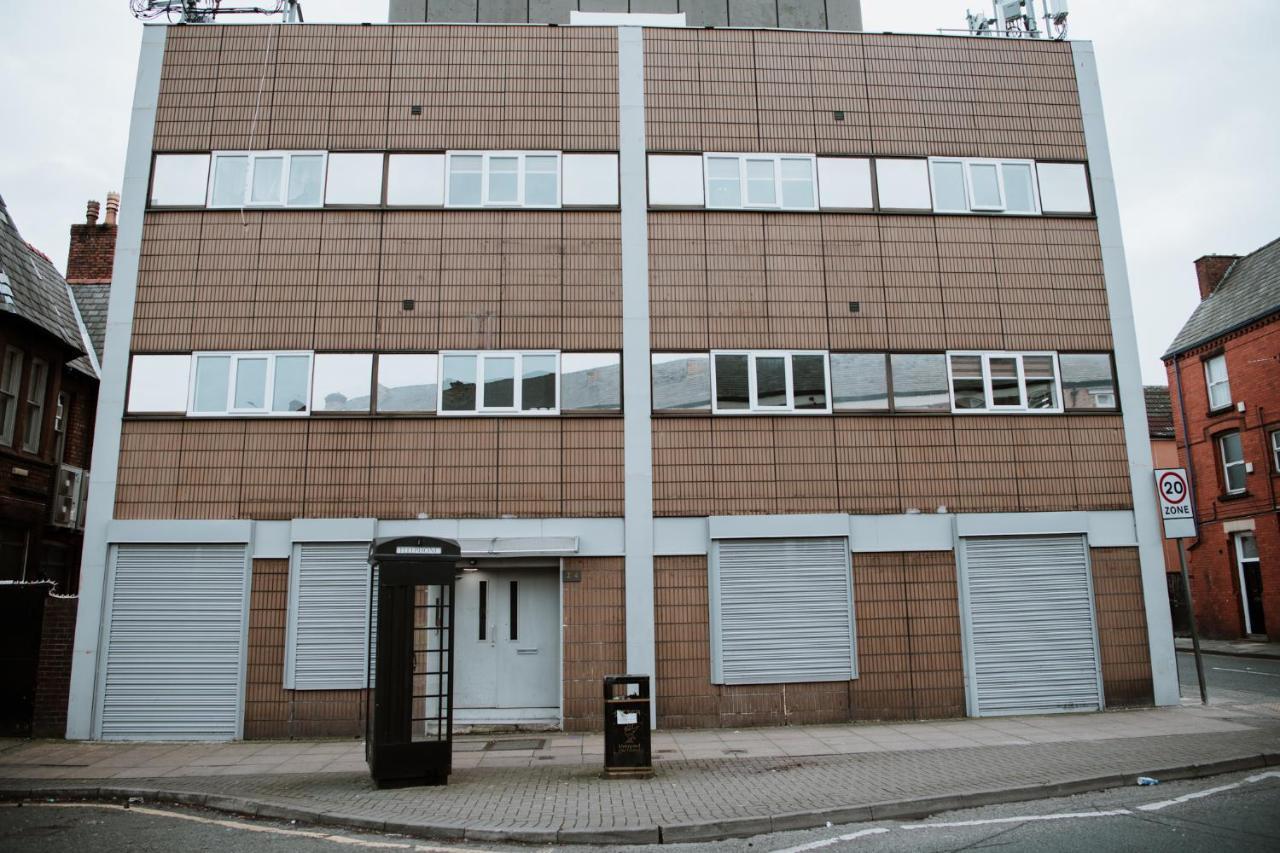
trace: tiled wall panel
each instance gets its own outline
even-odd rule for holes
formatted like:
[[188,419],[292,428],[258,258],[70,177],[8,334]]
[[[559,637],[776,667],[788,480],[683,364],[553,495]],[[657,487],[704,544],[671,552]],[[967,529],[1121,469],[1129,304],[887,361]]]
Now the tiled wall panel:
[[563,562],[564,571],[576,575],[579,580],[563,583],[563,672],[564,726],[567,731],[599,731],[602,726],[602,680],[604,676],[624,673],[626,669],[626,617],[624,560],[620,557],[568,558]]
[[1090,552],[1102,669],[1104,693],[1107,707],[1146,706],[1153,704],[1153,687],[1139,556],[1136,548],[1091,548]]
[[[647,133],[650,147],[658,150],[806,152],[900,156],[989,156],[1085,160],[1085,144],[1070,44],[1037,40],[979,39],[856,33],[678,29],[659,29],[645,32]],[[1010,73],[1037,91],[1033,99],[1009,97]]]
[[133,420],[124,422],[115,517],[125,519],[288,519],[306,517],[416,518],[421,512],[437,518],[556,517],[621,517],[623,512],[622,420],[618,418],[427,418],[349,419],[316,417],[307,419]]
[[846,417],[754,416],[658,417],[653,422],[655,514],[662,516],[835,512],[870,513],[935,512],[944,507],[953,512],[1010,512],[1130,509],[1131,504],[1120,415],[1075,416],[899,415]]
[[1110,326],[1096,225],[1092,220],[1066,219],[709,212],[654,212],[649,214],[651,335],[653,349],[762,348],[865,349],[950,349],[1111,350]]
[[615,31],[610,28],[313,26],[301,27],[259,26],[172,28],[168,35],[154,142],[157,151],[284,148],[321,150],[487,148],[595,150],[617,150],[617,60]]

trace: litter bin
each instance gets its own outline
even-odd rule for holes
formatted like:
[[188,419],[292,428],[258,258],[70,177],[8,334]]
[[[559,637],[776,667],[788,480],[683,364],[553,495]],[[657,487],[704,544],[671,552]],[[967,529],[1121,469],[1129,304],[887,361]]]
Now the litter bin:
[[651,729],[650,720],[650,677],[643,675],[617,675],[604,677],[604,699],[605,775],[611,777],[642,777],[652,775]]

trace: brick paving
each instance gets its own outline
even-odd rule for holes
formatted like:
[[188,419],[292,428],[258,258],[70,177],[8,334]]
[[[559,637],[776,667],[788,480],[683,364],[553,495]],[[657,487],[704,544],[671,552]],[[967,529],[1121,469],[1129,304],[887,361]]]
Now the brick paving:
[[654,745],[665,744],[656,776],[647,780],[600,779],[599,736],[549,735],[543,748],[528,755],[479,750],[477,739],[460,739],[449,786],[377,791],[367,776],[360,745],[347,742],[199,744],[87,744],[7,741],[0,745],[0,792],[13,796],[54,787],[89,792],[110,786],[217,797],[255,804],[264,814],[296,812],[327,822],[457,836],[527,840],[664,840],[744,834],[834,818],[851,820],[884,814],[883,805],[1004,790],[1010,799],[1027,798],[1019,790],[1238,760],[1280,762],[1280,704],[1274,704],[865,726],[859,725],[658,733]]

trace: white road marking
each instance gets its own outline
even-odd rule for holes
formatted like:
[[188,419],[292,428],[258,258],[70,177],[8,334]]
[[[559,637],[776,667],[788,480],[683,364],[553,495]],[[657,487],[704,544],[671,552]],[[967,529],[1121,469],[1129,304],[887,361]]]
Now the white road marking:
[[226,828],[276,835],[315,839],[343,845],[373,849],[387,849],[410,850],[420,853],[475,853],[474,849],[422,845],[400,842],[385,842],[354,838],[320,831],[287,829],[226,819],[210,818],[192,814],[133,805],[127,807],[96,803],[28,802],[22,807],[67,808],[81,808],[114,810],[183,820]]
[[1138,806],[1141,811],[1158,811],[1170,806],[1210,796],[1219,793],[1239,788],[1241,783],[1233,783],[1225,785],[1190,793],[1168,800],[1145,804]]
[[890,832],[887,828],[874,827],[835,837],[775,851],[772,853],[800,853],[806,851],[819,849],[843,842],[855,840],[862,837]]
[[1246,669],[1216,667],[1212,667],[1213,670],[1218,671],[1224,671],[1263,676],[1280,678],[1280,674],[1264,672]]
[[1037,821],[1047,821],[1069,819],[1107,817],[1132,814],[1129,809],[1117,809],[1117,810],[1076,813],[1068,813],[999,818],[952,822],[921,822],[902,825],[901,829],[924,829],[965,827],[996,824],[1019,823]]

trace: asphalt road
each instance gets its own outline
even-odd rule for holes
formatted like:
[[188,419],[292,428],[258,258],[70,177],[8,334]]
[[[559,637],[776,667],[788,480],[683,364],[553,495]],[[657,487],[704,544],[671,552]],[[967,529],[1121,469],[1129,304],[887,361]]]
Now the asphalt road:
[[[1207,685],[1211,701],[1252,702],[1272,702],[1280,700],[1280,660],[1261,658],[1205,654],[1203,658]],[[1199,693],[1193,653],[1180,651],[1177,655],[1182,697],[1199,698]]]
[[[1132,786],[1072,797],[953,812],[916,822],[881,821],[705,844],[606,848],[615,853],[722,853],[750,850],[754,853],[807,853],[813,851],[876,853],[932,853],[999,848],[1001,853],[1117,850],[1192,853],[1280,850],[1280,771],[1257,771],[1146,787]],[[511,845],[448,844],[227,817],[207,811],[169,807],[28,804],[22,807],[0,805],[0,849],[10,853],[59,853],[86,850],[95,853],[205,853],[359,853],[363,851],[528,851],[534,848]],[[546,851],[587,849],[538,847]]]

